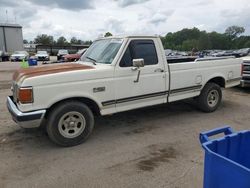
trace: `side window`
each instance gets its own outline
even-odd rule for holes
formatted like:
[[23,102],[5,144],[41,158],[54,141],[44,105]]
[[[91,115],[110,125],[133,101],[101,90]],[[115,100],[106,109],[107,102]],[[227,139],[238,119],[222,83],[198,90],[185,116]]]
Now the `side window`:
[[157,54],[156,51],[154,43],[152,40],[145,40],[139,41],[141,40],[135,40],[137,41],[132,41],[133,45],[133,50],[134,54],[133,59],[143,58],[144,60],[145,65],[150,65],[157,64],[158,62]]
[[129,45],[126,50],[121,60],[120,65],[122,67],[131,67],[133,65],[132,61],[132,57],[130,51],[130,45]]
[[135,59],[143,58],[144,60],[145,65],[151,65],[156,64],[158,63],[158,59],[155,46],[153,41],[151,40],[135,40],[131,41],[126,50],[122,58],[120,63],[120,67],[129,67],[133,66],[132,60]]

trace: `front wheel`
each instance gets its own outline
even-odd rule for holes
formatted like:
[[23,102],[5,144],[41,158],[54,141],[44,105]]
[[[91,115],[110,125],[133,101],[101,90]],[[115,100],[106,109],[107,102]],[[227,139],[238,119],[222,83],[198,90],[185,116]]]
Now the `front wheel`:
[[93,114],[86,104],[76,101],[70,101],[59,104],[51,111],[49,115],[47,127],[47,132],[51,140],[57,144],[63,146],[72,146],[77,145],[83,142],[88,138],[92,131],[94,126],[94,118]]
[[216,110],[219,106],[221,102],[222,96],[222,92],[220,86],[214,83],[207,83],[202,90],[200,96],[198,97],[198,101],[199,107],[202,111],[207,112],[212,112]]

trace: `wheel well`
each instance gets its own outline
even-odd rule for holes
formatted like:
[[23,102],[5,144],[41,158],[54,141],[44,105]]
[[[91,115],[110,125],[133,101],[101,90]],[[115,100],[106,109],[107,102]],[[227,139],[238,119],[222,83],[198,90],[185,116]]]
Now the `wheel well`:
[[211,79],[207,82],[210,83],[212,82],[218,84],[219,86],[224,88],[225,86],[225,79],[222,77],[216,77]]
[[78,101],[83,103],[87,105],[93,113],[93,114],[98,116],[99,114],[100,116],[100,111],[99,107],[96,103],[96,102],[88,98],[80,97],[72,97],[74,98],[69,98],[59,101],[55,103],[51,106],[50,106],[45,115],[45,119],[51,110],[52,111],[57,105],[58,105],[67,101]]

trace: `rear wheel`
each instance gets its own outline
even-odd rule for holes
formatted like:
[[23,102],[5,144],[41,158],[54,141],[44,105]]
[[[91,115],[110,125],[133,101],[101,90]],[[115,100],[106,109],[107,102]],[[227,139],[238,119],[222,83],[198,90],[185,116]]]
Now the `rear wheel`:
[[92,131],[94,126],[94,118],[93,114],[89,108],[84,104],[80,102],[76,101],[67,101],[69,102],[62,103],[55,107],[50,114],[48,119],[47,130],[49,136],[52,141],[59,145],[64,146],[72,146],[77,145],[83,142],[88,138]]
[[202,90],[200,95],[198,98],[199,107],[202,111],[207,112],[212,112],[216,110],[220,104],[221,103],[222,95],[221,89],[220,86],[214,83],[207,83]]

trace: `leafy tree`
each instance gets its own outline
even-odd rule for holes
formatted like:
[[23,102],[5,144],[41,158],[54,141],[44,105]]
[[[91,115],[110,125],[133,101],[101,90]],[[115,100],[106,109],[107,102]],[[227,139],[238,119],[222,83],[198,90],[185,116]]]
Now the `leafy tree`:
[[215,32],[212,32],[208,34],[211,44],[211,49],[230,49],[232,46],[231,40],[224,34],[219,33]]
[[83,44],[87,45],[91,45],[93,43],[90,39],[89,41],[84,41]]
[[207,33],[206,32],[202,32],[200,35],[199,39],[198,40],[197,49],[202,50],[211,49],[212,47],[211,41]]
[[244,33],[245,32],[245,28],[244,27],[234,26],[236,25],[228,27],[225,31],[225,34],[230,37],[230,39],[234,40],[235,39],[240,35]]
[[23,42],[23,44],[28,44],[28,40],[24,39]]
[[36,35],[38,36],[34,39],[34,43],[37,44],[52,45],[54,43],[54,39],[53,36],[50,36],[46,34],[42,34],[40,35]]
[[112,33],[108,32],[106,32],[104,36],[105,37],[113,36],[112,35]]
[[56,45],[65,46],[63,45],[68,45],[67,39],[64,37],[62,36],[58,38],[56,43],[58,44]]
[[198,47],[198,40],[194,39],[189,39],[187,40],[186,40],[182,42],[182,46],[181,46],[180,50],[189,51],[190,51],[194,48],[197,49]]
[[71,44],[79,44],[79,42],[76,37],[72,37],[70,41]]
[[233,41],[233,46],[236,48],[250,48],[250,36],[241,36],[239,37],[234,40]]
[[240,36],[244,31],[245,29],[241,27],[237,26],[230,26],[225,33],[221,34],[222,33],[212,32],[208,33],[205,31],[200,31],[199,29],[195,28],[189,29],[185,28],[179,31],[171,33],[171,32],[166,34],[165,37],[161,37],[162,42],[165,49],[183,50],[187,50],[189,51],[193,49],[191,48],[197,48],[198,50],[213,49],[234,49],[239,48],[250,47],[248,41],[250,41],[250,36]]
[[250,48],[250,40],[248,40],[244,45],[243,47],[246,48]]

